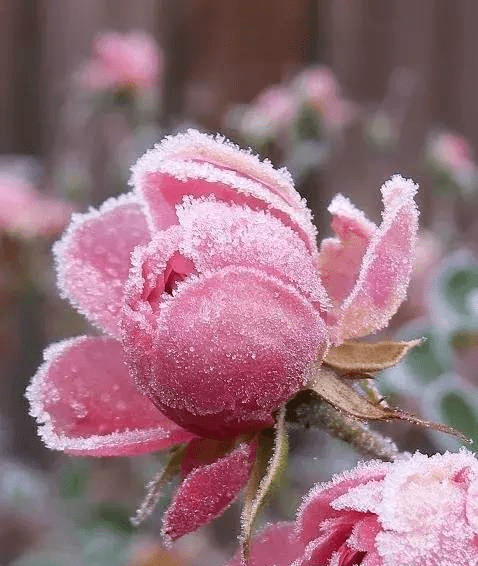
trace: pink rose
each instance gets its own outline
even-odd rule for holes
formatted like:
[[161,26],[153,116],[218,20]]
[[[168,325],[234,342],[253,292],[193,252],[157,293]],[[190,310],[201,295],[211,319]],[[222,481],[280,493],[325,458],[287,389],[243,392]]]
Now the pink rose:
[[38,236],[49,237],[58,235],[66,226],[72,213],[72,206],[64,201],[43,195],[29,182],[10,175],[4,176],[0,175],[0,230],[12,236],[28,239]]
[[340,93],[340,87],[336,77],[332,70],[323,65],[314,65],[305,68],[297,75],[292,84],[292,90],[296,93],[296,97],[302,104],[306,103],[316,109],[320,114],[326,128],[330,130],[339,129],[349,123],[354,113],[354,109],[352,103],[343,99]]
[[[401,461],[386,463],[374,461],[359,465],[353,470],[336,476],[329,482],[315,486],[307,496],[299,511],[296,523],[283,523],[268,528],[253,540],[250,566],[476,566],[478,562],[478,462],[473,454],[464,450],[457,454],[437,454],[431,457],[417,453]],[[227,566],[239,566],[240,560],[237,556]]]
[[477,167],[473,159],[472,153],[472,149],[469,143],[463,136],[447,131],[440,131],[431,135],[428,141],[427,153],[429,159],[434,167],[451,177],[456,184],[467,192],[471,192],[476,189],[478,172]]
[[[43,439],[49,448],[96,456],[138,454],[189,442],[187,461],[182,467],[184,480],[166,517],[165,532],[174,539],[219,515],[247,482],[255,454],[254,432],[274,424],[273,413],[306,385],[309,365],[322,359],[330,343],[370,333],[386,325],[403,299],[409,279],[417,220],[413,183],[396,176],[383,187],[385,210],[381,227],[372,224],[343,197],[336,197],[331,208],[336,238],[324,240],[319,254],[310,212],[294,188],[290,176],[218,137],[214,138],[192,130],[165,140],[141,158],[133,169],[131,193],[106,202],[100,209],[74,216],[69,229],[54,248],[61,293],[106,336],[79,337],[51,346],[27,393]],[[203,460],[208,438],[224,441],[220,451]],[[201,498],[207,486],[215,488],[216,498]]]
[[144,90],[151,88],[158,83],[163,67],[163,61],[162,54],[155,39],[144,31],[133,31],[123,34],[115,32],[104,32],[97,37],[93,45],[93,58],[85,64],[78,74],[78,81],[85,90],[98,91],[113,89],[121,90],[125,89]]

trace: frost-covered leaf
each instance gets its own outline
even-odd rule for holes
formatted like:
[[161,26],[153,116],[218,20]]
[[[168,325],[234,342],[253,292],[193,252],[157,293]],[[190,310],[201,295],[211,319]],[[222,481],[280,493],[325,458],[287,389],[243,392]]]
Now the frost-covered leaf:
[[153,479],[146,487],[146,494],[140,506],[135,513],[130,519],[131,524],[137,527],[147,519],[153,512],[160,498],[163,487],[173,478],[175,474],[179,473],[187,446],[180,446],[172,450],[172,451],[165,466]]
[[343,378],[336,374],[334,370],[324,367],[316,366],[312,371],[308,387],[337,409],[359,419],[386,421],[396,419],[402,420],[428,428],[456,436],[464,442],[470,442],[462,433],[449,426],[426,421],[400,410],[372,402],[360,394]]
[[265,499],[284,467],[286,462],[288,445],[287,438],[287,431],[285,419],[286,410],[284,406],[277,415],[273,444],[262,434],[262,441],[258,450],[258,454],[248,486],[241,520],[242,526],[240,538],[243,558],[246,562],[249,555],[249,546],[255,520]]
[[336,346],[332,346],[327,353],[324,359],[325,363],[341,373],[370,373],[382,370],[393,366],[400,362],[407,354],[411,349],[421,344],[421,340],[408,341],[410,342],[396,341],[385,341],[373,343],[357,342],[348,341]]

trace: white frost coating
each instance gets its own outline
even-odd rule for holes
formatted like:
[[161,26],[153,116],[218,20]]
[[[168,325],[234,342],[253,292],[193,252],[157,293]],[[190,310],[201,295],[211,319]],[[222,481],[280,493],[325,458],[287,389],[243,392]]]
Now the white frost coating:
[[145,153],[131,169],[132,173],[130,185],[134,187],[138,186],[144,174],[156,170],[161,163],[171,159],[190,160],[194,159],[213,160],[219,165],[230,168],[242,173],[256,177],[264,182],[280,188],[299,207],[305,206],[303,200],[294,188],[292,177],[286,168],[275,169],[269,160],[260,160],[258,156],[252,153],[251,149],[247,150],[242,149],[219,134],[213,136],[190,128],[187,132],[165,137],[163,141]]
[[[403,209],[408,209],[412,217],[409,233],[410,239],[410,250],[414,250],[416,245],[418,225],[418,209],[413,199],[419,187],[410,179],[405,179],[399,175],[395,175],[381,187],[384,204],[384,209],[382,213],[382,223],[372,236],[362,261],[360,272],[355,285],[350,294],[344,301],[340,308],[343,317],[347,317],[349,309],[353,309],[354,302],[363,294],[364,285],[370,270],[371,266],[377,255],[377,249],[381,244],[384,237],[391,227],[399,212]],[[370,309],[368,313],[369,321],[362,321],[362,327],[373,327],[363,332],[368,334],[384,327],[406,296],[409,280],[405,277],[393,291],[393,303],[396,307],[388,315],[381,310],[376,312]],[[364,334],[347,333],[349,329],[340,328],[338,342],[351,336],[359,336]]]
[[[66,259],[69,250],[72,246],[78,231],[88,223],[99,219],[105,215],[117,209],[126,205],[134,205],[141,206],[138,197],[132,192],[115,197],[109,198],[97,209],[91,207],[86,213],[73,213],[70,224],[60,239],[56,242],[52,248],[55,268],[57,276],[57,285],[60,291],[60,296],[64,299],[68,300],[73,307],[81,314],[87,318],[94,326],[103,332],[106,331],[116,337],[119,335],[110,329],[106,328],[95,319],[95,315],[79,301],[72,296],[73,294],[69,284],[68,272],[75,260]],[[83,263],[78,262],[78,268],[84,272],[84,282],[93,278],[101,275],[99,271]],[[122,287],[123,282],[108,281],[107,285],[111,288]]]
[[327,210],[332,216],[336,216],[350,218],[359,223],[367,232],[372,233],[376,230],[376,225],[367,218],[362,210],[355,207],[348,197],[346,197],[339,193],[332,200]]
[[288,283],[294,283],[311,300],[319,302],[322,309],[329,307],[330,302],[318,276],[315,264],[304,242],[293,229],[285,225],[266,211],[255,211],[246,206],[232,205],[216,200],[212,197],[197,199],[185,197],[181,205],[176,206],[179,222],[184,231],[184,236],[180,247],[183,254],[192,259],[199,272],[213,271],[231,265],[262,268],[282,278]]
[[49,413],[45,410],[44,403],[45,395],[48,395],[50,400],[55,400],[55,397],[59,398],[59,393],[54,385],[48,382],[47,377],[52,363],[66,352],[70,347],[78,345],[85,341],[90,340],[91,336],[81,336],[68,339],[49,345],[44,352],[44,361],[35,374],[26,390],[25,395],[30,404],[29,414],[36,419],[38,426],[38,434],[48,448],[54,450],[70,452],[91,452],[96,450],[143,444],[150,441],[155,441],[169,438],[172,434],[160,426],[147,429],[127,429],[103,435],[93,435],[86,437],[71,437],[61,434],[57,434],[54,430],[54,423]]
[[[174,147],[178,144],[177,151],[165,151],[162,144],[158,144],[154,149],[149,151],[133,166],[130,184],[134,187],[142,201],[151,229],[155,229],[151,214],[148,210],[147,200],[142,191],[142,182],[146,175],[157,172],[169,175],[184,182],[190,179],[202,179],[209,182],[217,182],[225,184],[240,193],[259,199],[271,207],[289,216],[300,229],[313,254],[317,253],[316,240],[317,231],[312,222],[312,215],[305,202],[290,184],[290,176],[282,171],[275,170],[270,163],[261,162],[258,158],[219,138],[217,142],[213,137],[193,131],[185,133],[188,151],[180,152],[183,141],[181,135],[167,138],[165,143]],[[226,154],[235,156],[239,155],[239,161],[246,157],[251,159],[258,171],[257,177],[244,175],[239,166],[237,171],[228,167],[234,168],[234,163],[218,164],[194,161],[189,153],[189,149],[195,149],[195,144],[189,145],[189,135],[198,137],[196,143],[198,147],[202,147],[201,143],[206,140],[204,148],[198,150],[213,158],[215,153],[207,153],[216,151],[218,146],[227,148]],[[281,190],[285,190],[283,186],[289,186],[290,193],[294,195],[294,200],[284,198],[280,191],[276,193],[261,181],[264,177],[263,166],[268,178],[272,175],[271,179]]]

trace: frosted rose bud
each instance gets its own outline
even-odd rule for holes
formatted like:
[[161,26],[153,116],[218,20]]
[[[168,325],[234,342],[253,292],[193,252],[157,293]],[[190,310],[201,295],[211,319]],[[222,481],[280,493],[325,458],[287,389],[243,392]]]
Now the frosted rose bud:
[[[282,566],[440,566],[476,566],[478,562],[478,462],[472,453],[463,450],[456,454],[437,454],[431,457],[417,453],[403,460],[392,463],[374,461],[358,465],[355,469],[336,476],[329,482],[317,485],[307,496],[298,514],[296,524],[286,523],[271,527],[260,534],[252,544],[252,553],[249,566],[268,566],[275,564]],[[238,566],[240,562],[237,556],[228,566]],[[288,552],[283,551],[287,543]]]
[[[278,170],[221,138],[190,131],[167,139],[143,156],[132,170],[132,191],[83,214],[74,214],[70,226],[54,248],[60,292],[105,335],[76,337],[50,347],[26,394],[44,442],[52,449],[92,456],[135,455],[186,443],[182,471],[183,480],[164,519],[163,532],[167,538],[177,538],[220,516],[248,481],[256,454],[256,431],[274,425],[276,412],[309,383],[311,368],[320,364],[331,342],[339,344],[348,337],[362,336],[385,326],[404,297],[409,278],[417,220],[413,183],[396,176],[383,187],[384,212],[381,226],[373,225],[342,196],[332,202],[333,228],[338,237],[324,240],[319,253],[310,213],[285,169]],[[210,442],[215,448],[211,460],[199,457]]]
[[[86,444],[77,440],[93,435],[98,442],[93,451],[102,450],[103,442],[116,444],[107,451],[140,450],[141,434],[136,438],[132,431],[147,429],[151,447],[156,433],[162,446],[170,418],[178,426],[205,437],[222,438],[273,425],[273,412],[306,385],[309,365],[321,360],[330,342],[365,335],[385,326],[404,298],[410,274],[418,215],[413,201],[416,185],[397,176],[383,186],[384,211],[382,225],[375,226],[343,196],[335,197],[330,209],[337,237],[324,240],[318,253],[310,212],[294,188],[290,175],[225,141],[192,131],[168,138],[141,158],[132,171],[133,193],[106,202],[100,209],[74,216],[69,229],[55,247],[59,286],[63,295],[109,337],[88,338],[54,349],[33,381],[31,399],[48,445],[59,447],[54,435],[64,435],[60,447],[76,451],[77,443],[84,451]],[[122,384],[130,379],[135,383],[139,402],[151,405],[145,413],[162,415],[152,421],[122,408],[131,395],[122,402]],[[85,374],[76,378],[74,388],[66,377],[70,359],[86,355]],[[95,376],[106,373],[113,384],[117,380],[116,401],[102,393]],[[112,416],[110,425],[102,427],[100,410],[94,399],[99,396],[105,400],[104,413]],[[115,350],[126,365],[111,364],[107,352]],[[58,410],[64,399],[71,409]],[[121,446],[123,430],[128,448]],[[87,415],[95,414],[94,424]]]

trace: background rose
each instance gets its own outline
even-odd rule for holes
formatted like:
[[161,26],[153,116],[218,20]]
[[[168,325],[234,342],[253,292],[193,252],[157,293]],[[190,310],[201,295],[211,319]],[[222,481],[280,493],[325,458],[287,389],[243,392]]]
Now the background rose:
[[[357,566],[472,566],[478,564],[478,463],[473,454],[464,450],[457,454],[448,453],[429,457],[418,453],[393,463],[374,461],[359,465],[355,469],[336,476],[329,482],[315,486],[306,497],[299,511],[295,525],[291,523],[278,524],[263,531],[252,544],[252,555],[248,566]],[[227,566],[238,566],[241,560],[237,556]]]

